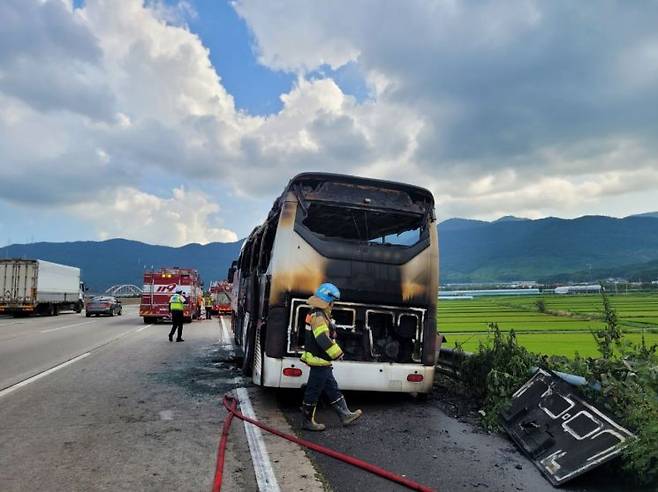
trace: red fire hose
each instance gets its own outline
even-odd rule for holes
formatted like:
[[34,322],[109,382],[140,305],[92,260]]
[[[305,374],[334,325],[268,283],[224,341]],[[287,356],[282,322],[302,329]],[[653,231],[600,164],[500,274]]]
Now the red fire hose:
[[221,491],[225,451],[233,416],[250,423],[266,431],[285,439],[356,467],[416,491],[425,492],[431,492],[435,490],[382,468],[359,459],[314,443],[282,432],[258,421],[250,418],[237,411],[237,400],[228,394],[224,396],[223,404],[228,413],[223,425],[222,435],[219,443],[215,477],[213,485],[213,492]]

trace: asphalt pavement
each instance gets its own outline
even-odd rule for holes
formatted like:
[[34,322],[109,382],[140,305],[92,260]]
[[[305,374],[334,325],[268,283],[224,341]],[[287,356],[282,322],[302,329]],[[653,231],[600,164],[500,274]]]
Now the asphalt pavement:
[[[224,392],[245,384],[224,348],[218,343],[219,327],[217,320],[196,322],[185,325],[184,343],[170,343],[167,339],[168,325],[143,325],[134,307],[128,307],[122,317],[89,319],[75,313],[46,318],[0,319],[0,491],[94,491],[99,490],[209,491],[214,473],[217,446],[225,413],[218,404]],[[257,490],[243,428],[233,425],[227,458],[225,490]]]
[[[477,418],[456,418],[444,411],[445,403],[440,384],[431,397],[419,400],[410,395],[360,392],[348,392],[345,397],[351,409],[361,408],[365,415],[351,426],[343,427],[330,406],[323,402],[316,413],[317,421],[327,424],[327,429],[320,433],[299,430],[299,402],[302,396],[300,391],[279,392],[279,405],[300,437],[356,457],[406,477],[441,492],[485,491],[490,492],[556,492],[552,486],[529,459],[523,455],[505,434],[485,432],[477,423]],[[408,490],[403,487],[315,452],[309,451],[312,460],[334,492],[370,491],[388,492]],[[613,492],[641,489],[630,486],[615,472],[616,468],[606,463],[603,467],[577,478],[559,489],[574,492]]]
[[142,320],[136,317],[137,306],[125,306],[123,316],[86,318],[83,314],[77,314],[73,312],[66,312],[54,317],[30,317],[20,318],[4,317],[0,319],[0,390],[87,352],[135,330],[136,321]]

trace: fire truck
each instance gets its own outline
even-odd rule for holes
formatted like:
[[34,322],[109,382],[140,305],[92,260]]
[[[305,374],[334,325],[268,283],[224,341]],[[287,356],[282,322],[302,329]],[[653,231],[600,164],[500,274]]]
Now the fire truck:
[[210,291],[213,303],[213,309],[212,307],[213,314],[226,315],[231,314],[232,311],[231,306],[231,295],[232,285],[225,281],[216,281],[211,284]]
[[181,290],[183,295],[187,301],[184,310],[185,322],[189,322],[200,317],[202,294],[202,282],[197,270],[189,268],[169,267],[154,271],[144,272],[144,287],[140,307],[139,314],[143,319],[145,324],[151,324],[161,320],[171,320],[169,309],[169,299],[177,290]]

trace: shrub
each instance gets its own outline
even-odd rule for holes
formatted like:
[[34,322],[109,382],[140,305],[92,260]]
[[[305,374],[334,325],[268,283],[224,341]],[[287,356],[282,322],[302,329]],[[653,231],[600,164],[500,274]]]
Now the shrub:
[[641,483],[658,483],[658,349],[656,345],[648,346],[643,334],[640,345],[625,340],[619,327],[616,313],[610,304],[606,294],[602,292],[602,317],[606,327],[592,332],[601,358],[583,358],[577,353],[573,359],[563,356],[548,356],[529,353],[526,349],[518,344],[515,333],[503,334],[495,322],[489,325],[492,336],[491,343],[480,343],[478,351],[470,357],[461,357],[460,370],[462,381],[473,395],[480,400],[483,412],[482,422],[486,429],[499,429],[498,413],[510,404],[511,395],[525,382],[529,379],[531,367],[536,366],[555,371],[561,371],[584,376],[591,386],[581,388],[583,396],[600,408],[616,416],[620,423],[633,431],[638,437],[623,452],[623,468]]
[[538,312],[542,313],[546,313],[546,305],[544,300],[542,299],[540,299],[535,302],[535,306],[536,306]]

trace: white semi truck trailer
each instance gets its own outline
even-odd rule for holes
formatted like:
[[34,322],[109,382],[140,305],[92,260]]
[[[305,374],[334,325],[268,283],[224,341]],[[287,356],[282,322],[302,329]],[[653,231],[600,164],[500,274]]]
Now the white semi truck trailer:
[[80,269],[73,267],[54,263],[42,260],[18,259],[0,259],[0,314],[10,314],[15,316],[36,314],[55,315],[64,310],[73,310],[80,313],[83,306],[83,286],[80,281]]

